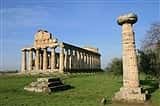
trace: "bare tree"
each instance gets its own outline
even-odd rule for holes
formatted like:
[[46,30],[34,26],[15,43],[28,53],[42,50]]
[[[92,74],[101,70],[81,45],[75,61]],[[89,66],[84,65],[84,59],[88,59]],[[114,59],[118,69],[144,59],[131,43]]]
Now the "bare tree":
[[150,75],[152,75],[156,77],[159,81],[159,88],[160,86],[160,22],[156,22],[152,24],[151,25],[150,29],[146,32],[145,38],[142,43],[140,55],[141,60],[140,62],[140,66],[143,71],[144,72]]
[[160,21],[158,22],[156,22],[152,24],[151,25],[150,29],[148,30],[145,36],[145,38],[142,43],[142,50],[151,49],[157,48],[157,46],[160,46]]

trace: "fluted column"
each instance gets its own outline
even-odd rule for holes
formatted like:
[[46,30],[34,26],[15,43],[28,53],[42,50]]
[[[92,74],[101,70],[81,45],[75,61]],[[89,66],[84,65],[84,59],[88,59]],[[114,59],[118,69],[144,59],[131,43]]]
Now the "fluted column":
[[29,70],[32,70],[33,69],[32,64],[33,66],[33,54],[32,47],[29,51]]
[[63,73],[64,71],[64,49],[63,45],[61,45],[60,50],[60,69],[59,67],[60,71],[61,72]]
[[47,64],[48,60],[47,59],[47,48],[43,48],[43,70],[46,70],[47,68]]
[[69,69],[72,69],[72,57],[73,53],[72,49],[70,49],[69,60]]
[[77,54],[75,49],[74,54],[74,69],[77,69]]
[[43,52],[41,50],[40,57],[40,69],[43,69]]
[[82,64],[81,68],[84,69],[84,53],[82,51],[81,57],[82,55],[81,60],[81,64]]
[[89,58],[89,64],[91,70],[92,68],[92,57],[90,53]]
[[87,52],[86,59],[87,69],[89,69],[89,56]]
[[76,51],[77,57],[77,69],[80,69],[80,54],[78,50]]
[[55,58],[55,48],[51,48],[51,69],[54,70],[55,68],[55,61],[56,63]]
[[36,53],[35,60],[35,64],[36,70],[39,70],[40,68],[40,63],[39,65],[40,61],[40,57],[39,48],[36,48]]
[[51,69],[51,55],[47,53],[47,69]]
[[22,72],[27,70],[27,66],[26,68],[27,64],[26,60],[27,62],[26,57],[26,50],[24,49],[22,49],[22,55],[21,66],[21,70]]
[[87,57],[85,52],[84,55],[84,69],[88,68],[87,67],[87,62],[86,64],[87,60]]
[[65,48],[65,54],[64,65],[66,71],[68,68],[68,49]]

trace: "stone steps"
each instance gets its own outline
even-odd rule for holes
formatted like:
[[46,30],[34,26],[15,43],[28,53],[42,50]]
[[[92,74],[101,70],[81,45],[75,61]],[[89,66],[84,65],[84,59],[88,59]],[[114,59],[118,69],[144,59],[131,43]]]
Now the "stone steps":
[[24,88],[25,90],[35,92],[54,92],[52,91],[56,92],[54,91],[60,91],[70,89],[71,87],[72,86],[63,84],[61,80],[59,79],[61,78],[38,78],[36,82],[32,82],[32,83],[25,87]]

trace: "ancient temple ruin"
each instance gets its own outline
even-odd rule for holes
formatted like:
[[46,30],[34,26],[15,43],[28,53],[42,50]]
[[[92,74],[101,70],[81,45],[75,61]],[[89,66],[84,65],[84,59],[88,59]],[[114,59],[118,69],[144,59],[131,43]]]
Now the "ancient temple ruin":
[[23,48],[21,51],[22,52],[21,71],[22,72],[47,72],[61,72],[59,73],[67,72],[71,72],[88,71],[93,72],[91,71],[99,70],[101,66],[100,65],[100,53],[99,53],[97,48],[89,47],[83,47],[85,48],[78,47],[64,42],[58,41],[54,36],[53,38],[52,34],[45,30],[38,30],[36,34],[35,33],[35,38],[33,46]]

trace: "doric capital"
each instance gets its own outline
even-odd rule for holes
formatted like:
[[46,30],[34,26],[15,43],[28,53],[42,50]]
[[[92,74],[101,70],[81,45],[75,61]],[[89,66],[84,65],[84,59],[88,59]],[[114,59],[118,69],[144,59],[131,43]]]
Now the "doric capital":
[[133,24],[137,22],[137,18],[138,19],[136,14],[134,13],[127,13],[129,14],[125,14],[118,17],[117,22],[119,25],[123,25],[124,23],[128,23]]

